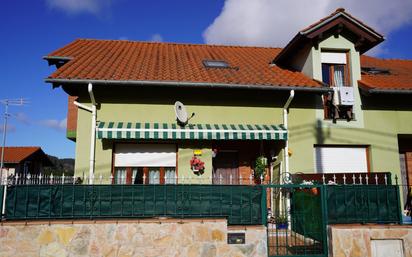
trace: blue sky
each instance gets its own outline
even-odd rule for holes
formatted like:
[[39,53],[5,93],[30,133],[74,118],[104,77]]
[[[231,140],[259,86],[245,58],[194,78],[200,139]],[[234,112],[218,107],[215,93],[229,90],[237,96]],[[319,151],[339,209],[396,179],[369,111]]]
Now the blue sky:
[[[343,1],[313,0],[320,6],[312,11],[311,15],[301,16],[293,4],[304,0],[277,1],[261,0],[248,1],[244,0],[188,1],[183,0],[173,1],[95,0],[15,0],[0,2],[0,99],[25,97],[31,102],[26,107],[11,106],[9,110],[13,115],[9,120],[6,145],[41,146],[46,153],[60,157],[75,157],[75,144],[65,138],[65,119],[67,111],[67,95],[59,88],[52,90],[51,85],[44,83],[43,79],[55,69],[42,60],[43,56],[77,38],[149,40],[173,42],[211,43],[282,46],[296,31],[333,11],[338,4],[349,7],[348,11],[385,34],[388,40],[372,53],[378,57],[412,59],[410,44],[412,37],[412,6],[409,0],[393,0],[391,12],[399,10],[397,18],[391,18],[393,14],[385,10],[385,1],[373,0],[375,5],[380,3],[382,7],[367,11],[355,0]],[[283,26],[267,25],[268,24],[284,24]],[[4,107],[0,106],[1,115],[4,111]],[[302,6],[304,13],[310,12]]]

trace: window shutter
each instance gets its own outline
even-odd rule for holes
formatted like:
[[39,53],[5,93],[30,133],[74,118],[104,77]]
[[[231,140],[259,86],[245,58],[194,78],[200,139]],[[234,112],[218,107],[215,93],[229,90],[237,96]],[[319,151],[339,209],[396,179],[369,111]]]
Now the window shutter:
[[114,160],[115,167],[176,167],[176,149],[175,145],[163,144],[117,144],[116,146]]
[[322,52],[321,55],[321,63],[338,64],[346,64],[347,62],[346,53],[332,52]]
[[343,173],[364,172],[368,172],[368,167],[367,152],[365,147],[331,147],[324,146],[320,147],[315,147],[315,161],[316,171],[319,173]]

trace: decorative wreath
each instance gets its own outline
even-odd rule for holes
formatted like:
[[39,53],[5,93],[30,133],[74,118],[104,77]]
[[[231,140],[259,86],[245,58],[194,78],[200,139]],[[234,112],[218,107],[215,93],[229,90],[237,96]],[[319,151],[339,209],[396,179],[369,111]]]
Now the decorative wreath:
[[190,161],[190,165],[191,169],[194,173],[199,174],[203,173],[205,168],[205,163],[199,159],[195,156],[193,156],[193,157]]

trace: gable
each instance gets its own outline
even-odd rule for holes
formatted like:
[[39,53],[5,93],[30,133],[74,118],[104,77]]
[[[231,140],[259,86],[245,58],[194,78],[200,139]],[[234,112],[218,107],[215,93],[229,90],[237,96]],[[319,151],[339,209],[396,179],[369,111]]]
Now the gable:
[[274,63],[283,66],[288,66],[289,59],[293,59],[293,57],[298,50],[308,46],[318,48],[320,43],[326,39],[330,38],[332,36],[336,38],[341,36],[347,39],[353,43],[355,48],[361,55],[383,41],[384,37],[380,34],[359,20],[347,13],[343,8],[339,8],[335,12],[321,20],[300,31],[274,59]]

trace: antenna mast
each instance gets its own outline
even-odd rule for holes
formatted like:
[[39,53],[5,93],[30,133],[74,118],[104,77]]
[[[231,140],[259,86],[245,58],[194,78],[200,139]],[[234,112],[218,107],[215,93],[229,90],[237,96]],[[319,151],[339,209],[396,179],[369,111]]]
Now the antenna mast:
[[19,99],[4,99],[0,100],[1,104],[5,105],[4,119],[3,130],[3,138],[1,154],[0,171],[0,178],[2,182],[3,180],[3,176],[4,158],[4,152],[6,140],[7,128],[7,124],[8,118],[10,115],[10,113],[8,113],[8,107],[11,106],[22,106],[28,104],[28,103],[27,99],[21,98]]

